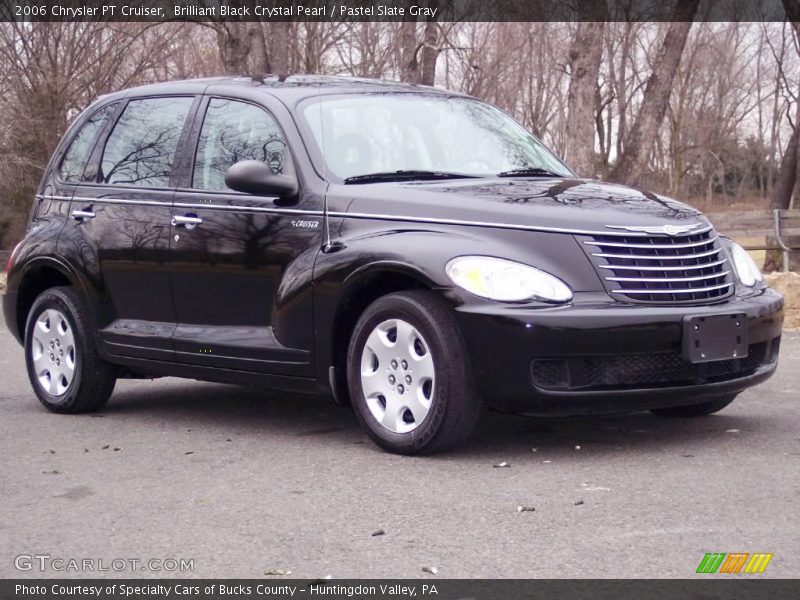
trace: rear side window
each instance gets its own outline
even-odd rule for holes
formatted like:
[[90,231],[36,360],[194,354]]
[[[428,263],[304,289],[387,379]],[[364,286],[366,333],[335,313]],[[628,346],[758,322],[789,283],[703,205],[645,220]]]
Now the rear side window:
[[59,174],[62,180],[70,182],[78,182],[83,180],[86,167],[97,137],[111,117],[116,105],[112,104],[104,107],[95,112],[82,126],[65,153],[59,170]]
[[106,143],[101,164],[101,180],[106,183],[150,187],[164,187],[168,186],[178,143],[193,102],[193,97],[155,98],[130,101],[114,127]]
[[263,109],[247,103],[223,99],[212,99],[209,103],[199,138],[194,167],[192,187],[200,189],[215,190],[227,190],[224,179],[227,169],[235,163],[246,160],[257,160],[267,163],[275,174],[283,173],[287,145],[283,134],[274,118]]

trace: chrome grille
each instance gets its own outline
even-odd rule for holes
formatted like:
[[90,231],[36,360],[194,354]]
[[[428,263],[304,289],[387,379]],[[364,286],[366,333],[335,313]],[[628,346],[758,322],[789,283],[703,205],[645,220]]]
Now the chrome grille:
[[675,236],[663,235],[593,235],[582,240],[609,293],[615,296],[638,302],[659,303],[675,303],[713,301],[723,298],[732,292],[732,268],[724,254],[715,231],[711,228],[702,232]]

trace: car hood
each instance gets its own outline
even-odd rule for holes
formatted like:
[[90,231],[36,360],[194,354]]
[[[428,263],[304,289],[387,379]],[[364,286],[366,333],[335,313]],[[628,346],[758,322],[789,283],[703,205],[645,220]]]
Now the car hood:
[[391,182],[342,186],[332,193],[331,211],[346,207],[349,216],[395,218],[406,221],[427,220],[523,229],[554,230],[577,233],[588,232],[622,232],[617,227],[636,227],[708,223],[699,211],[683,203],[655,194],[620,185],[573,178],[494,178],[416,182]]

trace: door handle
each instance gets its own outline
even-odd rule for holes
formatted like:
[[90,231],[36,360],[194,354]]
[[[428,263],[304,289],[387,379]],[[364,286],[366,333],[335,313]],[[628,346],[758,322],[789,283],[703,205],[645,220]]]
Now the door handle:
[[95,218],[96,214],[90,209],[80,210],[76,209],[71,212],[71,217],[78,222],[82,222],[86,220]]
[[194,229],[198,225],[203,224],[203,219],[193,214],[188,214],[186,215],[177,215],[173,216],[171,222],[172,226],[177,227],[182,226],[189,230]]

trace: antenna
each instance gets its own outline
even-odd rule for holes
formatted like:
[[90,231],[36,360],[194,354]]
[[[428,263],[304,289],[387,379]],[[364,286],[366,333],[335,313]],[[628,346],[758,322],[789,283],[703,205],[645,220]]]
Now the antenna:
[[330,225],[328,211],[328,191],[329,185],[327,173],[327,162],[325,156],[325,130],[321,98],[321,93],[322,81],[318,82],[318,100],[320,125],[321,150],[323,175],[324,183],[323,207],[324,235],[322,251],[328,253],[332,246],[330,231]]

